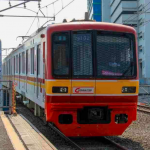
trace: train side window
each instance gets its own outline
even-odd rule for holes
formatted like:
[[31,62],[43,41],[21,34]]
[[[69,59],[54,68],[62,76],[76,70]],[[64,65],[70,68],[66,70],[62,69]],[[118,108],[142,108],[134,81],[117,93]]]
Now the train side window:
[[19,75],[21,72],[21,54],[19,54]]
[[16,73],[18,73],[18,68],[19,64],[18,59],[18,54],[16,57]]
[[11,59],[9,59],[9,75],[11,75],[11,70],[12,72],[11,68],[12,69],[11,63]]
[[10,75],[10,58],[8,61],[8,75]]
[[26,74],[28,74],[28,49],[26,52]]
[[16,69],[15,62],[15,55],[14,57],[14,76],[15,74]]
[[8,60],[7,63],[7,75],[9,74],[8,70],[9,72],[8,68],[9,70],[8,65]]
[[70,65],[69,61],[70,59],[69,55],[70,57],[69,50],[70,52],[69,43],[69,33],[63,32],[65,33],[57,33],[53,34],[53,38],[52,40],[53,44],[52,51],[53,67],[53,76],[58,77],[68,77],[70,72],[69,69],[69,63]]
[[25,52],[22,52],[22,72],[24,75],[25,71]]
[[5,62],[3,65],[3,75],[5,75]]
[[40,75],[40,61],[41,49],[41,45],[38,45],[37,48],[37,74]]
[[6,63],[4,63],[4,75],[6,75]]
[[31,48],[31,74],[34,74],[34,48]]

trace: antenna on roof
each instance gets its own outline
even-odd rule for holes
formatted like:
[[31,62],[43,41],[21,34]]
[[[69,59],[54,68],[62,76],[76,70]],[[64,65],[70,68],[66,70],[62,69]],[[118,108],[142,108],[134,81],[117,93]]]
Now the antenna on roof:
[[85,12],[85,20],[89,20],[88,16],[88,12]]
[[63,23],[66,23],[68,21],[65,19],[63,19]]

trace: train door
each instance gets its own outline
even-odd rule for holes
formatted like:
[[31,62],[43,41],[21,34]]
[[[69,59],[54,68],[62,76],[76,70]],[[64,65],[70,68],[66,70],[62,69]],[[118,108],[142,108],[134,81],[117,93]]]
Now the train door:
[[41,58],[40,60],[41,50],[41,45],[38,45],[37,48],[37,65],[36,78],[36,83],[37,87],[36,85],[37,89],[36,87],[37,99],[39,97],[40,91],[40,87],[41,83],[40,78],[40,62]]
[[93,44],[92,31],[75,31],[73,32],[72,33],[72,75],[72,93],[71,102],[86,103],[93,103],[95,100],[95,87],[94,68],[94,59]]
[[[43,80],[44,82],[41,83],[44,83],[44,87],[45,86],[45,42],[43,42]],[[41,89],[43,88],[40,89],[43,95],[42,94],[43,99],[43,103],[45,100],[45,88]],[[42,69],[41,67],[41,71],[42,73]]]

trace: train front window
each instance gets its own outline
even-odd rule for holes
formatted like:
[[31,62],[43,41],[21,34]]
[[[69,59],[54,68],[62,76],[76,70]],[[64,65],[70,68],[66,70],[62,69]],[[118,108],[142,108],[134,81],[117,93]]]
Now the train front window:
[[57,35],[57,33],[53,35],[53,72],[54,76],[62,76],[60,77],[64,76],[64,77],[69,75],[69,49],[70,51],[69,46],[69,34],[67,33],[58,33]]
[[92,33],[91,31],[87,31],[83,32],[81,31],[79,32],[73,32],[72,41],[72,73],[74,78],[85,77],[93,77],[93,57],[92,52],[93,54],[92,45]]
[[53,76],[57,78],[85,78],[89,79],[92,78],[99,79],[103,78],[112,79],[116,79],[135,78],[137,74],[136,61],[136,56],[135,37],[133,34],[127,33],[119,33],[107,31],[96,31],[88,30],[86,31],[79,31],[54,33],[52,37],[52,56],[53,64],[52,62],[53,70]]
[[125,78],[132,77],[136,75],[135,68],[136,70],[136,65],[134,45],[133,38],[131,35],[132,34],[117,34],[106,32],[99,32],[97,33],[96,42],[96,47],[97,73],[97,77],[100,78]]

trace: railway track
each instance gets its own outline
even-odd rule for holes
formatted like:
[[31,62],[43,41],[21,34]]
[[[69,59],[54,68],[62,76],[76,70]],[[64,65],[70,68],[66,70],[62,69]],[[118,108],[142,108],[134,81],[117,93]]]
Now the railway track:
[[[88,143],[89,139],[88,141],[81,138],[80,137],[79,141],[82,141],[81,144],[75,140],[71,138],[66,137],[54,124],[50,123],[48,123],[47,126],[49,128],[52,130],[53,130],[53,135],[58,136],[59,136],[63,139],[62,140],[66,141],[66,142],[69,146],[70,144],[69,149],[67,147],[67,150],[72,150],[72,149],[79,150],[84,150],[88,149],[89,145],[88,147],[89,141]],[[115,142],[111,140],[106,137],[100,137],[102,138],[96,137],[93,139],[95,140],[97,144],[95,145],[91,143],[92,147],[93,150],[96,150],[102,147],[102,150],[104,146],[106,148],[104,149],[119,150],[127,150],[126,148]],[[30,110],[30,111],[33,115],[33,111],[26,107],[21,103],[17,104],[18,107],[24,107],[24,109]],[[25,117],[22,113],[21,115],[25,120],[31,124],[30,121],[29,121],[27,116]],[[39,117],[38,117],[41,121],[42,122],[44,121]],[[21,110],[23,110],[22,108]]]
[[48,126],[49,126],[58,134],[66,141],[68,142],[78,150],[83,150],[82,147],[81,147],[74,142],[69,138],[65,136],[61,131],[60,133],[60,129],[59,131],[52,123],[49,123]]
[[[86,149],[81,147],[83,146],[80,146],[72,140],[64,135],[61,131],[60,133],[60,130],[56,128],[53,124],[49,123],[48,126],[50,126],[56,133],[57,131],[57,135],[58,134],[67,141],[74,146],[79,150],[83,150]],[[113,147],[119,150],[128,150],[126,148],[111,140],[105,137],[102,137],[105,142],[112,145]]]
[[128,149],[124,147],[113,141],[105,137],[103,137],[105,140],[109,142],[113,145],[119,150],[128,150]]
[[150,114],[150,106],[148,106],[138,105],[137,108],[138,111]]

